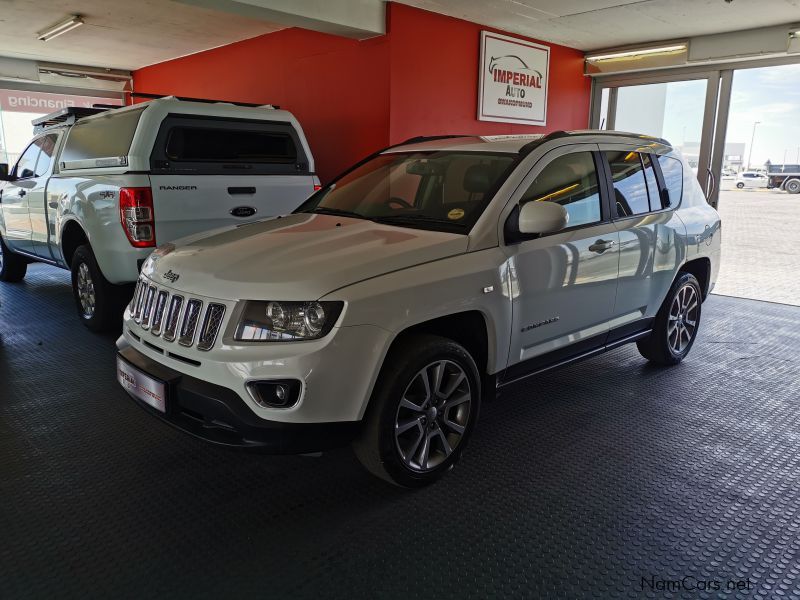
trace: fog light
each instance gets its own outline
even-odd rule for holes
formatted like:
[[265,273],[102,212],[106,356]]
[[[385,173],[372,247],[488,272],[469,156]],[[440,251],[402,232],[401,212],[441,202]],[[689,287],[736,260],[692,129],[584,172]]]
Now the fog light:
[[255,402],[264,408],[288,408],[296,404],[299,398],[301,387],[301,382],[297,380],[272,380],[268,381],[257,381],[248,383],[248,389]]

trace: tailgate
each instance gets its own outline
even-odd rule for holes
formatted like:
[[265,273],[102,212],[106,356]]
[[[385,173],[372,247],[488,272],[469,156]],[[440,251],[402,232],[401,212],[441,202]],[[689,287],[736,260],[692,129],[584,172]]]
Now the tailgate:
[[156,228],[156,238],[159,245],[188,235],[221,227],[253,221],[291,212],[312,194],[317,179],[312,175],[271,175],[242,177],[215,175],[150,175]]

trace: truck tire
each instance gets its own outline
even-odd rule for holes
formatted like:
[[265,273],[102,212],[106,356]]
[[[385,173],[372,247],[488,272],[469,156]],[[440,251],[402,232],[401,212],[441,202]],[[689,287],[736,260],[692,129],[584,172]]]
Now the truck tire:
[[791,194],[795,194],[800,193],[800,179],[790,179],[784,183],[784,190]]
[[107,281],[100,270],[90,245],[86,244],[77,248],[74,253],[71,264],[73,294],[78,314],[85,326],[93,332],[106,332],[119,327],[125,300],[124,295],[126,286],[116,286]]
[[421,487],[434,482],[451,469],[460,457],[477,420],[481,398],[481,380],[476,364],[466,349],[454,341],[434,335],[421,334],[407,337],[390,351],[375,387],[364,421],[362,432],[353,445],[356,456],[367,470],[386,481],[402,487]]
[[648,337],[636,342],[641,355],[655,365],[669,366],[678,364],[687,356],[693,345],[700,325],[702,304],[702,291],[698,281],[691,273],[681,272],[674,282],[655,319],[652,332]]
[[0,236],[0,281],[7,282],[18,282],[23,280],[26,274],[28,261],[23,257],[10,251],[5,244],[4,240]]

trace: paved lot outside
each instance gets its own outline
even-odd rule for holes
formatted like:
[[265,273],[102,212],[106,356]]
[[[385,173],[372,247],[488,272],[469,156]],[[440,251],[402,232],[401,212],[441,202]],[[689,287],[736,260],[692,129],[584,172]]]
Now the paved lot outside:
[[714,290],[716,294],[782,303],[800,306],[800,279],[797,274],[800,263],[800,196],[774,190],[747,190],[725,189],[732,186],[732,182],[724,182],[720,194],[719,211],[723,220],[722,235],[723,252],[720,273]]

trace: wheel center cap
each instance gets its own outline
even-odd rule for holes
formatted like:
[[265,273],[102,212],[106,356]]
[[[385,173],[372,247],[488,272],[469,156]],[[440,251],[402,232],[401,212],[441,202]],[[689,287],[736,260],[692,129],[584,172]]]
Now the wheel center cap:
[[431,421],[435,420],[438,414],[438,412],[437,408],[432,406],[428,409],[427,414],[429,421]]

